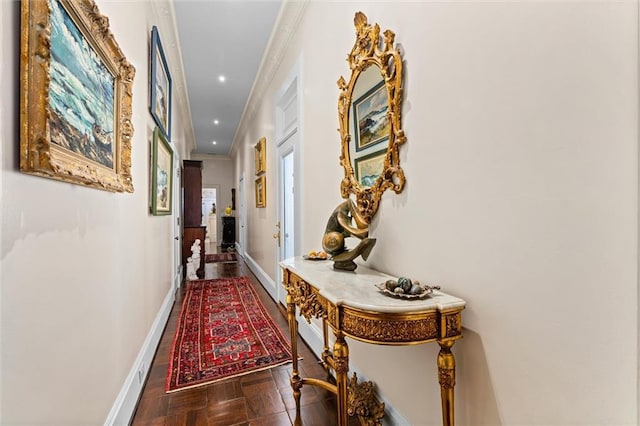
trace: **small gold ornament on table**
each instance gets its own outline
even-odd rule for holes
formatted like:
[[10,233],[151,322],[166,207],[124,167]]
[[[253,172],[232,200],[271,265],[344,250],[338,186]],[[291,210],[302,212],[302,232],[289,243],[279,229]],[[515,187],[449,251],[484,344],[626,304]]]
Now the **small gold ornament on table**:
[[306,260],[328,260],[329,258],[329,254],[324,251],[311,251],[302,257]]

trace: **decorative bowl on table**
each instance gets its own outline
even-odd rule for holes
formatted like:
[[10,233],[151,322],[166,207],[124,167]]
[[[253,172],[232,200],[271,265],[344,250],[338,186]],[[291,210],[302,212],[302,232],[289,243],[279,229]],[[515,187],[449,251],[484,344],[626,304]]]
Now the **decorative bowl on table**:
[[418,299],[423,298],[431,294],[435,290],[440,290],[440,286],[435,286],[423,285],[418,281],[413,281],[410,279],[405,277],[401,277],[396,280],[391,279],[379,284],[374,285],[385,295],[391,297],[403,299]]
[[314,251],[310,251],[307,255],[303,255],[303,259],[308,260],[320,261],[329,259],[329,255],[326,252],[322,251],[317,251],[319,252]]

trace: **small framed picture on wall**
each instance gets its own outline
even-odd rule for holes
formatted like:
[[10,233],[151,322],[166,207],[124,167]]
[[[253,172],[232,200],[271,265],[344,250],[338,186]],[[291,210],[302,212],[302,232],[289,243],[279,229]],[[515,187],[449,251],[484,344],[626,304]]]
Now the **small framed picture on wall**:
[[255,186],[256,208],[262,208],[266,207],[266,178],[264,174],[255,180]]
[[151,39],[150,92],[150,111],[156,123],[160,128],[164,136],[167,140],[171,139],[172,90],[172,79],[169,70],[157,27],[153,25]]
[[266,138],[262,137],[254,147],[255,153],[255,174],[260,175],[266,171]]
[[172,178],[173,150],[160,129],[156,126],[153,139],[152,162],[152,170],[151,213],[154,215],[170,215],[172,212]]

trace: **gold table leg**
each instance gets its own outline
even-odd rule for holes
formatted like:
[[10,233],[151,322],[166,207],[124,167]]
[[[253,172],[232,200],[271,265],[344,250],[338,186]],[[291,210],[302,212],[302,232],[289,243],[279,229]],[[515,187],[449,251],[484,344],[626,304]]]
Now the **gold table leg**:
[[323,334],[323,350],[321,356],[323,366],[326,372],[326,379],[329,383],[332,379],[331,372],[331,368],[328,360],[331,358],[331,352],[329,347],[328,325],[326,316],[322,318]]
[[297,345],[298,325],[295,313],[296,306],[291,295],[287,294],[286,298],[287,308],[287,316],[291,338],[292,364],[292,369],[291,384],[296,407],[296,416],[294,426],[301,426],[302,424],[300,412],[300,403],[302,380],[300,377],[298,367],[298,354]]
[[441,348],[439,352],[437,360],[439,381],[441,392],[442,415],[443,421],[443,426],[454,426],[454,397],[455,375],[455,361],[451,349],[455,341],[451,340],[449,341],[438,341]]
[[333,357],[335,362],[335,366],[337,393],[337,402],[338,426],[348,426],[348,382],[349,360],[349,351],[348,346],[341,331],[335,333],[337,339],[333,347]]

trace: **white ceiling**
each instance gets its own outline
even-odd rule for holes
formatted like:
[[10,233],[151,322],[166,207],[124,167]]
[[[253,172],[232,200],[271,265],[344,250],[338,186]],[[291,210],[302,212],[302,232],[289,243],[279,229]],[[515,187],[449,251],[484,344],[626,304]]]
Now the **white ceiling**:
[[[205,154],[228,155],[237,128],[280,8],[281,0],[173,0],[182,53],[183,63],[196,146],[194,153]],[[223,84],[217,79],[222,74],[227,78]],[[213,124],[217,118],[219,125]]]

